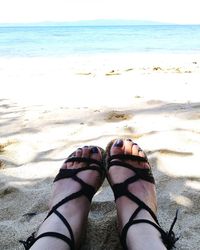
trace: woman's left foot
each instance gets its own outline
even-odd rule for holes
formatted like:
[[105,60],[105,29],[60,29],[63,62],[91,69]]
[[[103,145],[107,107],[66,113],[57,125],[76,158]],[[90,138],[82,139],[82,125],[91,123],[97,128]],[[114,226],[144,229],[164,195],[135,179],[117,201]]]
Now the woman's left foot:
[[[134,249],[138,250],[149,249],[166,249],[161,240],[159,231],[151,225],[144,223],[133,224],[128,226],[131,217],[135,215],[134,220],[147,220],[157,225],[156,217],[157,207],[156,193],[153,176],[151,174],[151,168],[144,152],[139,146],[130,139],[122,140],[124,139],[117,139],[111,142],[110,142],[107,148],[107,162],[108,166],[107,173],[107,177],[115,194],[118,219],[119,229],[122,234],[123,245],[124,249]],[[148,212],[149,208],[153,212],[151,213]],[[127,232],[125,233],[125,227],[127,227]],[[156,216],[152,218],[152,213]],[[144,240],[150,238],[154,240]],[[148,210],[143,208],[148,208]]]

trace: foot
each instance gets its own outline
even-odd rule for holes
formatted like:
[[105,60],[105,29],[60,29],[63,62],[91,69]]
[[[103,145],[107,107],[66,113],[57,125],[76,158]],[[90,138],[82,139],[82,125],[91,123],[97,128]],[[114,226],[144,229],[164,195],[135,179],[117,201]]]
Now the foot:
[[[160,238],[160,233],[152,226],[148,224],[144,223],[139,223],[131,226],[128,230],[126,242],[128,249],[136,249],[140,250],[147,249],[166,249],[163,244]],[[142,179],[140,179],[128,185],[128,191],[138,198],[143,202],[156,214],[157,208],[157,203],[155,185],[149,182]],[[110,143],[107,148],[108,156],[111,156],[119,154],[138,156],[143,158],[147,158],[145,154],[138,145],[129,139],[124,140],[119,139]],[[119,231],[121,232],[123,228],[129,220],[133,213],[138,207],[137,203],[134,202],[125,196],[121,196],[116,200],[116,204],[118,217]],[[122,183],[129,178],[134,175],[133,170],[117,165],[113,165],[115,166],[110,167],[107,173],[107,177],[112,187],[116,183]],[[127,163],[132,166],[139,169],[150,169],[150,166],[148,162],[141,162],[134,160],[123,160],[119,160]],[[133,220],[141,219],[145,219],[156,223],[147,210],[142,209]]]
[[[85,226],[90,208],[90,203],[88,199],[83,195],[70,201],[57,208],[58,212],[62,214],[71,226],[73,232],[76,248],[80,245],[81,236]],[[63,199],[73,193],[75,193],[81,189],[81,185],[77,182],[70,178],[65,178],[54,182],[51,202],[50,203],[50,210]],[[60,233],[65,235],[70,238],[71,238],[69,231],[62,221],[53,213],[45,220],[38,231],[37,236],[43,233],[51,231]],[[51,237],[44,237],[35,242],[31,249],[70,249],[70,247],[63,241],[59,239]],[[99,172],[94,170],[85,170],[78,173],[77,176],[86,183],[94,187],[96,192],[101,185],[103,181],[101,176]],[[96,147],[91,147],[86,146],[82,148],[79,148],[72,154],[68,157],[75,157],[88,158],[96,160],[102,162],[102,152],[100,148]],[[61,168],[64,169],[75,169],[86,168],[88,165],[88,163],[74,161],[76,162],[68,162],[63,164]],[[95,162],[89,165],[94,166]]]

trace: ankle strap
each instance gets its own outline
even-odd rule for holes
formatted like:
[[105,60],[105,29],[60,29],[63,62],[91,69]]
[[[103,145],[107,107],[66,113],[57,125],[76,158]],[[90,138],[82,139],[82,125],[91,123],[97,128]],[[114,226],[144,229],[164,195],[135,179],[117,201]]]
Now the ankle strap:
[[[123,247],[123,249],[127,250],[126,238],[128,230],[132,225],[142,223],[146,223],[151,225],[157,229],[160,233],[161,234],[161,238],[164,244],[168,250],[172,249],[175,245],[176,241],[178,241],[180,237],[176,237],[174,231],[173,233],[173,228],[176,222],[178,214],[178,210],[177,210],[173,221],[170,227],[170,228],[169,232],[165,232],[160,226],[158,223],[158,225],[151,221],[145,219],[141,219],[133,220],[132,215],[128,222],[124,227],[122,230],[120,238],[121,243]],[[135,212],[136,214],[136,211]]]

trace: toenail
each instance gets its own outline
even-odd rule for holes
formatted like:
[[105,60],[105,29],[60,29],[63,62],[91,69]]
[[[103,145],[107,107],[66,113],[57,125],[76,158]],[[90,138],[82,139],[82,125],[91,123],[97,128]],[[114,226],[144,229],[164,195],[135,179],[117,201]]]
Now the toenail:
[[98,148],[96,147],[92,147],[91,149],[91,153],[99,153]]
[[84,148],[88,148],[88,146],[84,146]]
[[123,140],[122,139],[118,139],[114,144],[115,147],[122,147],[123,145]]

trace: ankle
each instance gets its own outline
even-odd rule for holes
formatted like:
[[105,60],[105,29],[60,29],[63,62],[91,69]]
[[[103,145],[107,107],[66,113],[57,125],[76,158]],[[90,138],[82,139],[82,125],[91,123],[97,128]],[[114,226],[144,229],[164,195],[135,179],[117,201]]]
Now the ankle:
[[166,250],[166,248],[163,243],[161,237],[161,236],[158,230],[152,226],[148,224],[144,223],[139,223],[141,224],[135,224],[129,228],[127,235],[126,241],[127,243],[128,249],[137,250],[145,250],[149,249],[160,250]]

